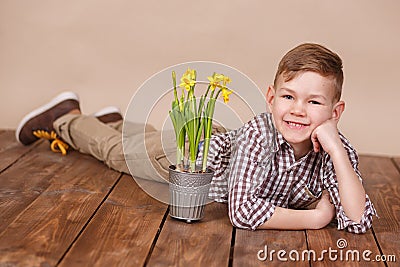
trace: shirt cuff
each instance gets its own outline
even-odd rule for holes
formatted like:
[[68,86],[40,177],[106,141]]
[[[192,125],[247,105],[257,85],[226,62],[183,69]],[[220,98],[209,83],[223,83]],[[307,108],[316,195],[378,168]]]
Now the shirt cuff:
[[258,199],[254,201],[247,201],[246,203],[242,203],[239,208],[234,211],[230,211],[230,217],[232,225],[239,228],[246,229],[256,230],[260,226],[266,222],[273,214],[276,206],[270,203],[269,203],[262,199]]
[[373,205],[368,196],[369,195],[366,195],[366,199],[364,212],[359,223],[355,222],[349,218],[347,216],[344,211],[342,206],[340,206],[339,211],[337,214],[338,228],[338,230],[342,230],[345,229],[350,232],[358,234],[364,233],[369,229],[372,227],[372,219],[373,215],[377,216],[376,210],[375,209]]

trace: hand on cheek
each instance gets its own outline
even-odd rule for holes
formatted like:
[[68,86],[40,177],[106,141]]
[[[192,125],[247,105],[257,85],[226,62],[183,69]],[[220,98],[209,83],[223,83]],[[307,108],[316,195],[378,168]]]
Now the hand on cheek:
[[314,151],[318,153],[322,149],[330,155],[341,145],[341,141],[339,135],[337,127],[337,120],[329,119],[320,125],[313,131],[311,135],[311,139],[313,146]]

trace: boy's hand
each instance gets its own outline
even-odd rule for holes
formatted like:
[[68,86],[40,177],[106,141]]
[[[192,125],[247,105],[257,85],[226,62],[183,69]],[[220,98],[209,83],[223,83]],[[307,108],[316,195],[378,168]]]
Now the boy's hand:
[[318,152],[322,149],[330,155],[339,147],[337,146],[342,146],[337,127],[337,120],[330,119],[326,121],[320,125],[313,131],[311,135],[311,139],[313,146],[314,152]]
[[322,194],[321,198],[315,208],[315,210],[317,213],[317,228],[322,228],[329,224],[335,215],[335,206],[331,203],[329,194],[325,189],[322,193]]

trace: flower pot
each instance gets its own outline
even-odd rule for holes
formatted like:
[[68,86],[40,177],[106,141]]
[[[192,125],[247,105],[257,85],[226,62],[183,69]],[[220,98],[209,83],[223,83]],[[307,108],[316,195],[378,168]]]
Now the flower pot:
[[169,213],[171,217],[184,220],[189,223],[203,218],[204,210],[208,198],[208,194],[212,178],[214,173],[208,169],[206,173],[193,173],[178,171],[174,165],[169,166],[169,174],[170,182],[169,186],[170,196],[170,211]]

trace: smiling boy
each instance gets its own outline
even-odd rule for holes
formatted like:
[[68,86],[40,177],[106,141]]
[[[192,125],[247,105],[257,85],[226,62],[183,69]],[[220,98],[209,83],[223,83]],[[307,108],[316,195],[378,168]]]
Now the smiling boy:
[[[338,222],[338,229],[344,229],[356,233],[363,233],[372,226],[372,216],[376,214],[374,207],[364,189],[361,180],[361,175],[358,169],[358,155],[345,137],[336,128],[345,107],[344,102],[340,100],[343,80],[342,61],[338,55],[318,44],[302,44],[287,53],[279,64],[273,85],[269,86],[266,97],[270,112],[258,115],[239,129],[212,138],[209,161],[211,168],[216,170],[209,195],[217,201],[228,202],[230,220],[234,226],[247,229],[318,229],[326,226],[335,216]],[[315,201],[319,201],[314,209],[303,209]]]

